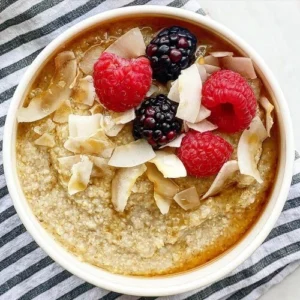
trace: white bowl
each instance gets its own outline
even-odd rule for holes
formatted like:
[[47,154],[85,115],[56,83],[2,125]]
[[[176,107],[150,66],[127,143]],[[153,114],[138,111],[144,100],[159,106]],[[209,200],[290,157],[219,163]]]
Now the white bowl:
[[[63,33],[46,47],[29,67],[16,90],[7,115],[3,142],[4,166],[8,189],[12,198],[17,212],[26,228],[40,246],[57,262],[66,269],[84,280],[102,288],[121,293],[142,296],[160,296],[176,294],[196,289],[215,282],[229,273],[249,257],[265,239],[273,227],[280,214],[286,200],[291,181],[294,153],[292,129],[290,117],[286,102],[278,84],[273,75],[258,54],[245,42],[224,26],[206,17],[181,9],[157,6],[139,6],[118,9],[102,13],[81,22],[75,25]],[[15,147],[17,123],[16,118],[17,109],[21,106],[25,96],[39,71],[55,51],[62,45],[76,35],[96,24],[109,21],[113,19],[131,16],[150,16],[158,17],[163,16],[187,21],[205,28],[222,36],[228,41],[236,46],[245,55],[251,57],[255,65],[257,72],[272,96],[277,113],[277,122],[279,126],[281,139],[280,150],[279,169],[274,188],[267,205],[259,219],[244,238],[228,251],[208,264],[177,275],[148,278],[118,275],[110,273],[104,270],[82,262],[59,245],[44,229],[33,214],[23,194],[16,170],[16,154]]]

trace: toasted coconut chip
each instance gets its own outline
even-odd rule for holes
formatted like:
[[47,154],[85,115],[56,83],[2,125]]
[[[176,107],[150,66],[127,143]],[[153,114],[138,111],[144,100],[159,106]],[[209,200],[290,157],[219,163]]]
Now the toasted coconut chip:
[[179,85],[179,92],[180,100],[176,115],[179,118],[191,122],[195,122],[200,110],[201,100],[202,82],[198,70],[197,66],[194,64],[189,67],[188,69],[182,70],[181,74],[178,79]]
[[69,117],[69,136],[72,137],[82,137],[86,138],[91,136],[98,132],[100,128],[100,121],[102,116],[101,114],[97,114],[89,116],[85,116],[70,114]]
[[133,167],[144,163],[149,161],[155,157],[155,153],[150,145],[143,139],[138,140],[128,144],[116,147],[111,158],[110,159],[108,164],[112,166],[119,167]]
[[195,53],[195,57],[199,58],[202,57],[202,59],[205,55],[207,51],[208,46],[206,45],[199,45],[196,50]]
[[189,128],[187,124],[187,121],[183,121],[183,126],[184,132],[188,132],[189,130]]
[[203,199],[217,194],[223,190],[226,186],[235,180],[235,176],[237,172],[239,169],[238,163],[235,159],[230,161],[226,162],[222,167],[218,174],[215,178],[211,186],[204,196],[201,198]]
[[179,148],[181,144],[183,137],[184,139],[185,134],[182,134],[177,137],[177,138],[170,142],[160,147],[160,149],[167,147],[170,147]]
[[266,115],[266,129],[269,137],[271,136],[270,131],[271,133],[271,129],[274,123],[272,115],[272,111],[274,110],[274,107],[266,97],[261,97],[259,100],[259,102],[264,109],[265,109]]
[[179,206],[185,210],[188,210],[193,209],[199,206],[200,204],[200,202],[198,194],[196,189],[194,186],[177,193],[173,198]]
[[106,158],[110,157],[115,147],[113,142],[105,135],[104,131],[100,130],[93,136],[87,138],[83,137],[69,137],[67,141],[65,142],[64,147],[68,150],[74,153],[85,154],[96,154]]
[[77,63],[73,52],[69,51],[65,51],[57,55],[55,59],[55,65],[56,71],[51,83],[47,89],[47,90],[32,99],[27,107],[23,107],[19,108],[18,113],[18,122],[33,122],[42,119],[57,110],[62,104],[66,100],[70,97],[71,92],[70,85],[73,81],[76,75],[76,67]]
[[[177,184],[173,181],[170,179],[162,177],[164,176],[158,170],[155,165],[151,164],[147,164],[147,176],[149,180],[153,183],[154,187],[154,195],[156,203],[162,214],[164,214],[168,212],[171,203],[173,198],[175,195],[179,190],[179,188]],[[156,196],[159,195],[160,197]]]
[[204,64],[208,65],[217,66],[215,67],[220,67],[220,64],[218,58],[215,57],[211,55],[207,55],[209,56],[205,56],[204,59]]
[[93,115],[98,114],[103,112],[104,108],[103,106],[97,103],[96,102],[90,110],[89,108],[89,112]]
[[51,119],[48,119],[48,120],[39,126],[36,126],[33,128],[34,132],[40,135],[42,135],[47,132],[50,132],[55,129],[55,123],[53,123]]
[[116,136],[117,136],[119,132],[123,129],[124,125],[122,124],[116,124],[111,116],[107,115],[101,115],[100,121],[100,125],[101,127],[104,131],[106,135],[111,137]]
[[34,142],[34,144],[41,146],[49,147],[51,148],[55,146],[55,140],[53,136],[53,135],[50,134],[46,132],[47,133],[45,133],[37,139]]
[[73,81],[70,85],[70,87],[69,85],[70,89],[73,89],[76,85],[78,80],[82,77],[82,73],[80,71],[78,67],[77,68],[76,75]]
[[150,87],[149,91],[147,92],[146,97],[149,97],[158,92],[159,88],[155,85],[153,83]]
[[87,156],[81,156],[80,158],[80,162],[77,163],[72,166],[72,171],[71,169],[72,174],[68,186],[68,192],[71,196],[72,195],[85,190],[86,189],[89,182],[92,170],[93,165],[92,163]]
[[201,78],[203,84],[207,79],[208,75],[206,70],[203,64],[201,64],[197,63],[196,65],[198,69],[199,74]]
[[81,158],[80,157],[82,156],[78,155],[75,155],[71,156],[61,157],[57,159],[62,170],[63,169],[68,171],[71,170],[72,166],[77,163],[80,162]]
[[200,110],[195,122],[196,123],[198,123],[204,120],[210,116],[211,115],[211,111],[207,109],[207,108],[202,105],[200,106]]
[[53,117],[53,121],[57,123],[67,123],[69,118],[69,116],[72,112],[71,104],[69,100],[66,100],[55,112]]
[[216,58],[221,58],[230,56],[231,57],[233,56],[233,52],[219,51],[215,51],[217,52],[210,52],[210,55]]
[[181,102],[180,101],[179,90],[179,80],[177,80],[179,79],[175,80],[172,84],[167,97],[171,100],[177,103]]
[[135,110],[133,109],[129,109],[131,110],[126,110],[128,111],[117,113],[119,112],[114,112],[112,115],[113,121],[114,119],[115,124],[124,124],[128,123],[133,120],[134,120],[136,116],[135,114]]
[[146,48],[142,33],[141,32],[139,28],[133,28],[127,32],[119,38],[105,50],[105,52],[109,52],[117,55],[124,58],[135,58],[139,56],[144,55],[145,53]]
[[163,175],[166,178],[173,178],[186,177],[187,175],[186,169],[180,159],[174,154],[164,151],[155,151],[156,156],[150,161],[150,162],[155,164],[158,169]]
[[247,175],[254,177],[258,181],[256,182],[262,183],[263,181],[260,176],[257,166],[261,155],[262,149],[262,144],[264,140],[269,136],[260,118],[256,116],[253,119],[248,129],[244,130],[239,140],[237,152],[239,168],[241,173]]
[[257,76],[251,58],[243,57],[223,57],[225,58],[221,58],[221,63],[223,68],[231,70],[236,72],[243,76],[243,77],[253,79],[257,78]]
[[257,100],[258,99],[260,98],[260,95],[262,87],[262,83],[260,79],[258,78],[254,78],[256,79],[248,79],[247,81],[250,86],[252,89]]
[[221,70],[221,68],[217,66],[206,64],[203,65],[203,66],[208,74],[212,74],[220,70]]
[[240,188],[244,188],[253,184],[254,184],[255,180],[255,179],[251,176],[240,174],[240,176],[238,176],[237,181],[237,187]]
[[147,169],[145,165],[146,164],[142,164],[137,166],[129,168],[123,168],[118,170],[115,175],[112,181],[111,194],[112,192],[112,202],[116,211],[123,212],[126,206],[129,197],[132,191],[132,189],[138,177],[140,177]]
[[80,79],[79,79],[78,83],[74,89],[72,96],[72,99],[77,103],[86,104],[84,105],[92,106],[94,102],[95,96],[96,94],[93,82],[93,77],[89,75],[85,77]]
[[91,177],[100,177],[111,174],[111,173],[113,169],[112,167],[108,166],[108,159],[106,158],[94,156],[89,156],[89,158],[93,163],[93,168],[92,172]]
[[88,75],[92,75],[93,73],[94,65],[96,61],[97,61],[104,50],[104,48],[100,45],[95,45],[91,47],[84,53],[84,54],[80,62],[79,61],[79,66],[80,68],[83,72],[84,73]]
[[169,198],[161,195],[155,192],[154,193],[154,199],[158,208],[159,208],[160,212],[164,215],[168,213],[172,202],[174,200],[171,198]]
[[198,123],[194,123],[186,122],[186,124],[189,128],[199,132],[204,133],[202,132],[212,131],[218,128],[219,127],[206,120],[202,120],[202,121]]

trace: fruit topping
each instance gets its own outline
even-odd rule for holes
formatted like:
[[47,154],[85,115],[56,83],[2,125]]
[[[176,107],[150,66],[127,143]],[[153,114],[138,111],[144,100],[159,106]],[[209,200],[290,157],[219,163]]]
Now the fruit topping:
[[174,196],[174,199],[179,206],[185,210],[188,210],[193,209],[199,206],[200,204],[199,197],[196,188],[193,186],[189,188],[182,191],[178,193]]
[[155,153],[150,145],[149,145],[145,140],[141,139],[121,146],[116,147],[111,158],[110,159],[108,165],[116,167],[133,167],[144,163],[149,161],[155,157]]
[[259,100],[259,102],[264,109],[266,113],[266,128],[269,138],[270,136],[270,132],[272,127],[274,123],[272,115],[272,111],[274,110],[274,107],[266,97],[261,97]]
[[252,121],[248,129],[245,130],[242,134],[239,141],[237,150],[238,162],[241,174],[248,175],[254,177],[258,183],[262,183],[263,181],[261,177],[257,167],[262,151],[262,144],[264,140],[269,136],[260,118],[257,115]]
[[224,69],[228,69],[238,73],[241,75],[246,78],[253,79],[257,78],[257,76],[251,58],[245,57],[223,57],[225,58],[221,58],[221,64]]
[[142,57],[135,59],[126,59],[119,57],[114,54],[105,52],[100,57],[94,66],[94,72],[93,76],[95,89],[101,103],[108,109],[118,112],[123,112],[139,105],[144,98],[151,85],[151,80],[152,72],[149,61],[146,57]]
[[181,71],[182,70],[187,68],[194,62],[197,40],[195,36],[187,29],[177,26],[173,26],[162,30],[151,41],[146,50],[147,55],[151,61],[151,65],[153,70],[153,78],[154,78],[161,82],[166,82],[169,80],[173,80],[177,79]]
[[230,161],[226,162],[222,167],[218,174],[214,180],[211,186],[204,196],[201,198],[203,199],[217,194],[222,191],[222,189],[227,187],[230,183],[234,182],[236,173],[237,173],[239,169],[238,163],[235,159]]
[[233,152],[233,147],[226,141],[222,138],[209,132],[201,133],[191,130],[186,133],[186,135],[182,141],[181,145],[177,152],[178,156],[183,163],[187,171],[188,175],[199,177],[214,175],[218,173],[225,162],[229,160],[230,157]]
[[136,117],[133,124],[133,135],[135,139],[143,138],[147,140],[150,145],[151,145],[156,149],[168,143],[176,138],[180,134],[182,125],[182,120],[175,117],[177,110],[178,104],[172,101],[162,94],[152,98],[147,98],[142,104],[136,111]]
[[106,49],[105,52],[113,53],[114,54],[123,58],[135,58],[139,56],[141,56],[145,54],[145,50],[146,48],[143,36],[139,28],[133,28],[127,32],[119,38]]
[[245,79],[239,74],[229,70],[221,70],[210,76],[208,80],[204,83],[202,91],[202,104],[212,112],[208,120],[217,125],[220,130],[224,132],[231,133],[241,131],[248,127],[256,113],[257,103],[255,96],[251,88]]

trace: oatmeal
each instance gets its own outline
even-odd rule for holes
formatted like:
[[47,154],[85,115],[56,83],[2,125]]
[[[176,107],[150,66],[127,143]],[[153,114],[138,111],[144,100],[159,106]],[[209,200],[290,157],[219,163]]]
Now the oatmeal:
[[[229,249],[243,237],[258,218],[268,199],[276,174],[279,137],[272,104],[249,58],[240,57],[236,49],[202,29],[185,23],[163,19],[136,19],[119,23],[105,24],[81,35],[62,48],[47,64],[40,73],[18,115],[17,167],[24,194],[40,223],[64,247],[83,261],[118,274],[152,276],[180,272],[202,265]],[[217,91],[226,101],[218,103]]]

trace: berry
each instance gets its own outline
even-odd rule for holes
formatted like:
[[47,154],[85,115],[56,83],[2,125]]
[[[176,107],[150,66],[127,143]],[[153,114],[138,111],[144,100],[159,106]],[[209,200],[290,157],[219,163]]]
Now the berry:
[[189,130],[186,134],[182,141],[181,145],[177,152],[178,156],[183,163],[187,171],[188,175],[197,177],[201,177],[214,175],[219,172],[224,163],[228,161],[233,151],[233,148],[227,141],[220,137],[209,132],[200,133],[193,130]]
[[209,77],[209,79],[204,83],[202,91],[202,104],[211,111],[210,121],[218,126],[219,130],[228,133],[232,133],[242,131],[248,127],[256,112],[257,102],[253,91],[245,79],[238,73],[228,70],[220,70]]
[[157,36],[153,38],[149,45],[147,46],[146,53],[151,62],[151,66],[153,70],[153,78],[154,78],[161,82],[166,82],[169,80],[173,80],[177,79],[182,69],[189,67],[193,63],[195,58],[194,55],[196,50],[197,40],[195,36],[187,29],[177,26],[172,26],[174,27],[166,28],[159,32]]
[[151,146],[155,149],[159,148],[159,147],[164,145],[173,140],[180,134],[182,125],[182,120],[178,119],[175,117],[178,105],[178,104],[174,102],[169,99],[164,95],[158,95],[158,96],[146,99],[136,111],[136,117],[133,123],[133,135],[135,139],[145,138]]
[[104,52],[95,64],[93,76],[95,89],[101,103],[108,109],[117,112],[122,112],[137,106],[141,103],[150,87],[152,79],[152,72],[149,60],[143,56],[136,59],[125,59],[111,53]]

